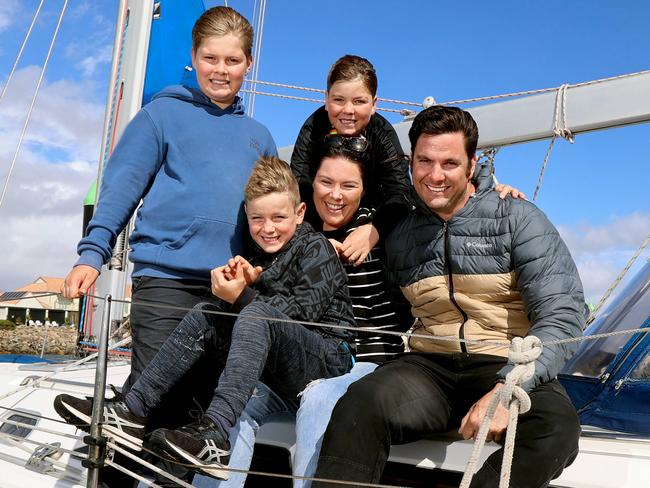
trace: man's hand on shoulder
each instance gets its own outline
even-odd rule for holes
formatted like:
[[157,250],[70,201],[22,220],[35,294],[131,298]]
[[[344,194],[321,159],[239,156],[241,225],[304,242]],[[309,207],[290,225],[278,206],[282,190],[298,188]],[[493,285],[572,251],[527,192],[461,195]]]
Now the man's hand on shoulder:
[[[502,388],[503,384],[499,383],[472,406],[462,420],[458,431],[464,439],[476,439],[482,422],[486,414],[489,403],[493,394],[495,394]],[[508,410],[499,403],[497,407],[488,432],[486,440],[491,441],[499,442],[502,438],[508,423]]]
[[505,199],[509,194],[512,198],[525,200],[527,199],[524,193],[516,188],[510,185],[506,184],[498,184],[494,187],[494,191],[498,192],[501,199]]

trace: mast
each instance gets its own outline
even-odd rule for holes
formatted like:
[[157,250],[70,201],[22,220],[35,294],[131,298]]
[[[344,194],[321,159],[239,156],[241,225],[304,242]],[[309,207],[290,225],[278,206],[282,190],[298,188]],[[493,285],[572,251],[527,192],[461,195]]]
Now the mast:
[[[104,121],[97,181],[101,181],[103,170],[115,144],[130,121],[141,107],[149,42],[154,4],[153,0],[120,0],[119,4],[108,93],[108,101]],[[124,298],[128,276],[127,270],[128,246],[128,236],[133,224],[129,223],[126,229],[119,235],[110,262],[104,266],[96,284],[94,294],[102,296],[109,294],[117,300],[113,305],[113,316],[120,320],[124,315],[125,305],[118,301]],[[104,301],[96,301],[96,307],[89,312],[103,314]],[[101,190],[101,184],[95,197],[98,198]]]

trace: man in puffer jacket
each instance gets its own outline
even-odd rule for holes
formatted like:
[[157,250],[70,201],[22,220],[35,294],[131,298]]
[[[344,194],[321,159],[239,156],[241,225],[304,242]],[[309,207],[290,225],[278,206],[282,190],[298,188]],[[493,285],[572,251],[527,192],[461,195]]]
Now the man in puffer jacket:
[[[585,322],[585,306],[581,283],[574,262],[556,229],[532,203],[510,198],[502,200],[484,184],[475,187],[470,178],[476,166],[477,126],[469,113],[456,108],[434,106],[417,115],[410,130],[415,210],[397,226],[386,242],[389,270],[411,304],[418,336],[410,339],[411,352],[378,368],[375,372],[354,383],[336,407],[324,439],[316,477],[378,484],[392,444],[411,442],[435,433],[456,429],[466,439],[475,438],[492,395],[501,388],[506,374],[514,367],[507,361],[507,347],[484,343],[463,343],[454,339],[500,341],[533,335],[543,342],[580,336]],[[575,349],[575,344],[545,346],[535,365],[535,376],[522,386],[530,395],[532,408],[520,417],[516,435],[510,487],[545,487],[577,456],[580,427],[577,414],[556,376]],[[498,487],[503,448],[492,454],[474,477],[471,487]],[[487,440],[502,441],[507,423],[507,410],[499,404]]]

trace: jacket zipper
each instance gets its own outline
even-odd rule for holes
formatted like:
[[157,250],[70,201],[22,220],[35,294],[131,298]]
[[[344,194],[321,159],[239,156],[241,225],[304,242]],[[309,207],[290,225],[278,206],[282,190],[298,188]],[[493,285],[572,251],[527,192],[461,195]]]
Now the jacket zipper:
[[[451,265],[451,260],[449,252],[449,241],[448,224],[445,220],[443,224],[444,238],[444,251],[449,282],[449,296],[451,301],[461,314],[463,319],[463,322],[459,330],[459,339],[464,340],[465,338],[465,333],[464,328],[468,318],[467,314],[464,311],[458,304],[455,299],[454,292],[454,286]],[[466,354],[468,353],[466,342],[460,342],[461,351]]]

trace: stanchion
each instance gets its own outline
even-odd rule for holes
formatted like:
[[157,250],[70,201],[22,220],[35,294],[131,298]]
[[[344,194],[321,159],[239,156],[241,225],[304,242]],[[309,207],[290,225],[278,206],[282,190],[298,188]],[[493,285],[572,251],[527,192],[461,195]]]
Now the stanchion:
[[90,429],[90,436],[85,437],[84,441],[89,444],[89,453],[87,461],[83,464],[88,468],[87,488],[95,488],[98,486],[99,470],[104,464],[105,451],[106,445],[106,438],[101,436],[101,428],[100,423],[102,419],[107,373],[107,362],[108,338],[111,320],[111,294],[105,296],[104,310],[103,310],[95,379],[95,387],[93,397],[93,405]]

